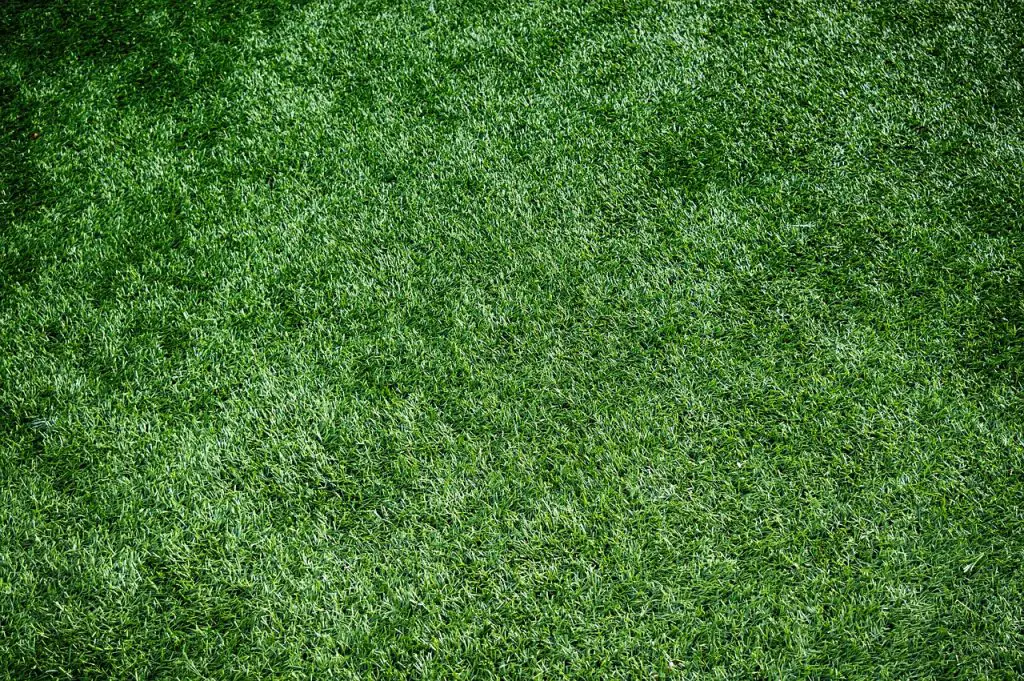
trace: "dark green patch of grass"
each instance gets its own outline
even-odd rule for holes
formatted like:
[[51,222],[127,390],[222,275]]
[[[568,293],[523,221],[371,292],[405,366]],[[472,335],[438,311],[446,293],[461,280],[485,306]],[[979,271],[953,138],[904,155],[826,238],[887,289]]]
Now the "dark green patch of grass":
[[1014,2],[641,2],[424,2],[13,0],[0,10],[0,669],[10,678],[949,678],[1016,678],[1024,672],[1022,369],[1024,355],[1022,6]]

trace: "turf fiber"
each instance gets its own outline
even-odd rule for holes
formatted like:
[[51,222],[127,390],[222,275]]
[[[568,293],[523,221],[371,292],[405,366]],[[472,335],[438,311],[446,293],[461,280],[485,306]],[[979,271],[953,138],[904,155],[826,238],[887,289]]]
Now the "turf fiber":
[[1008,0],[5,0],[0,10],[0,679],[1017,678],[1024,673],[1024,224],[1024,3]]

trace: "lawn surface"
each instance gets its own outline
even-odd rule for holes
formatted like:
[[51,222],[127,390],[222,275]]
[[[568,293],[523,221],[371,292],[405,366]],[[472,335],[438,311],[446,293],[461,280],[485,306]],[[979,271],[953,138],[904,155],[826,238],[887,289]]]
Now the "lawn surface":
[[532,678],[1015,678],[1024,672],[1024,50],[1024,5],[1017,1],[447,0],[5,0],[0,14],[0,679]]

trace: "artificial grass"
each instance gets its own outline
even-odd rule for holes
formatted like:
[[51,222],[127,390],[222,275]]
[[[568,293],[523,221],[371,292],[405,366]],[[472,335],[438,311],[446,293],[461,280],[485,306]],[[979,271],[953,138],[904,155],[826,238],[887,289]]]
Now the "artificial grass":
[[7,678],[1016,678],[1024,672],[1024,591],[1022,163],[1024,159],[1024,5],[1000,0],[562,1],[7,0],[0,8],[0,665]]

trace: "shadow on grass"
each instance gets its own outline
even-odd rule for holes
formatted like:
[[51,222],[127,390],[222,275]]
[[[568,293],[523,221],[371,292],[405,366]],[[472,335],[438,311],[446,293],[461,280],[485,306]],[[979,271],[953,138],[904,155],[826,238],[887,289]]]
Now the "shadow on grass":
[[33,93],[52,83],[58,86],[69,77],[101,80],[116,73],[119,86],[111,93],[118,108],[141,108],[156,114],[170,111],[198,93],[215,89],[234,68],[236,47],[252,32],[272,30],[290,11],[299,8],[307,0],[9,0],[0,7],[0,291],[33,282],[38,274],[42,246],[25,225],[52,201],[54,192],[39,169],[39,150],[49,133],[39,123],[61,126],[53,111],[41,111]]

